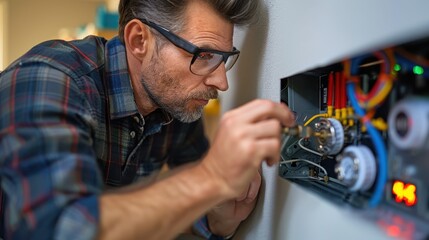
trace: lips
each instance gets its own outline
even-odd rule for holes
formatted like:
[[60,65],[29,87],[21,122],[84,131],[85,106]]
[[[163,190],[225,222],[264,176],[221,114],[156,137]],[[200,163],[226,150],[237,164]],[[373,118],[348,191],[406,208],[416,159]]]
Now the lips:
[[208,104],[209,100],[203,99],[193,99],[200,105],[207,105]]

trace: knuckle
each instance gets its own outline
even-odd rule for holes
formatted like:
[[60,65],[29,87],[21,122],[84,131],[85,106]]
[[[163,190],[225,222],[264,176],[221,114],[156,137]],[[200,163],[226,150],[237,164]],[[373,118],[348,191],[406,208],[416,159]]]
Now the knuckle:
[[263,105],[265,109],[270,110],[272,110],[276,108],[276,104],[274,102],[267,100],[261,100],[261,105]]
[[273,143],[273,146],[276,151],[280,150],[281,146],[281,143],[279,139],[275,139]]
[[243,141],[246,137],[246,131],[242,130],[244,129],[237,128],[235,128],[231,130],[231,136],[238,141]]
[[256,150],[257,147],[255,142],[253,141],[246,141],[245,147],[246,151],[250,154],[254,154]]
[[235,122],[234,118],[232,117],[230,113],[226,113],[221,119],[221,125],[225,127],[230,127],[234,126],[234,122]]
[[233,117],[231,116],[233,115],[231,111],[227,111],[229,112],[224,113],[222,117],[221,118],[221,122],[223,122]]
[[257,99],[253,101],[255,102],[253,103],[259,104],[263,104],[263,102],[267,101],[264,99]]
[[271,119],[270,127],[277,132],[280,132],[281,128],[281,125],[279,120],[275,119]]
[[253,141],[243,141],[242,147],[242,151],[248,155],[248,157],[251,157],[256,155],[257,150],[257,146],[255,142]]

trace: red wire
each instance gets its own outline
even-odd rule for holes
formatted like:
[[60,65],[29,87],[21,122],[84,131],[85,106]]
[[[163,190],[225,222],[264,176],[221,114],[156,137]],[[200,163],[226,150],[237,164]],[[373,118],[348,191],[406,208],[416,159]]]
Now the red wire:
[[334,74],[332,72],[329,74],[328,81],[328,98],[327,102],[328,106],[333,106],[333,98],[334,82]]
[[335,74],[335,94],[334,98],[335,104],[335,109],[340,109],[341,107],[341,83],[340,74],[341,73],[337,72]]
[[378,76],[378,78],[376,82],[368,94],[357,92],[356,95],[358,100],[360,101],[364,101],[364,102],[368,101],[374,97],[377,93],[378,92],[382,81],[381,82],[381,77],[380,77],[382,73]]
[[345,75],[343,74],[341,74],[341,85],[342,97],[342,101],[341,108],[346,108],[347,106],[347,99],[346,84],[346,80],[347,82]]

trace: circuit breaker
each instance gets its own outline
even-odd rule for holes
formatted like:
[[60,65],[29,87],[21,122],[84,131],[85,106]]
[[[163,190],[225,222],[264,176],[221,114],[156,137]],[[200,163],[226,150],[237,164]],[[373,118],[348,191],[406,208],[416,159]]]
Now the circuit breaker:
[[338,204],[356,209],[369,216],[376,218],[376,222],[382,227],[396,226],[396,235],[401,238],[414,239],[425,239],[428,235],[429,227],[429,38],[360,54],[331,64],[294,75],[282,79],[281,100],[286,103],[295,114],[297,126],[285,129],[282,147],[279,174],[282,178],[292,181]]

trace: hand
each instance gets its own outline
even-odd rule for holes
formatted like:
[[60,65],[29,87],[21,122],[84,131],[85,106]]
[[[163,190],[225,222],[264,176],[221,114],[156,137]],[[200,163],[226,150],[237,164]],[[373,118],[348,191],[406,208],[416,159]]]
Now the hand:
[[209,228],[211,232],[219,236],[227,236],[233,234],[236,230],[241,222],[247,218],[253,210],[256,204],[259,191],[261,184],[261,176],[259,171],[255,177],[249,185],[248,189],[236,199],[229,200],[219,205],[210,211],[207,215]]
[[268,165],[272,165],[278,162],[280,157],[280,139],[282,126],[292,126],[294,123],[294,116],[286,105],[266,100],[255,100],[241,107],[225,113],[221,120],[219,128],[216,134],[211,148],[206,156],[202,161],[201,166],[209,177],[218,183],[222,190],[222,193],[225,199],[231,199],[236,198],[248,188],[249,184],[258,171],[262,161],[266,161]]

